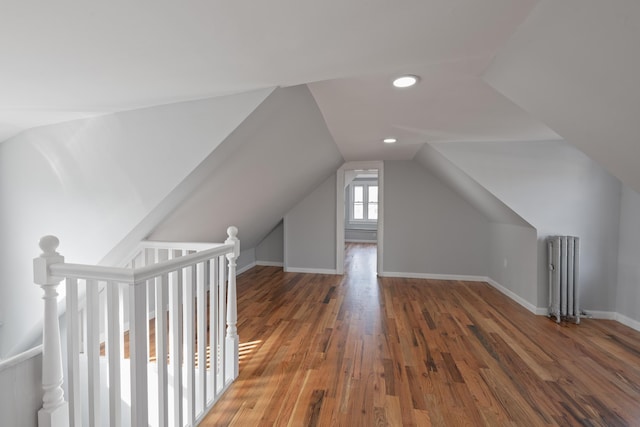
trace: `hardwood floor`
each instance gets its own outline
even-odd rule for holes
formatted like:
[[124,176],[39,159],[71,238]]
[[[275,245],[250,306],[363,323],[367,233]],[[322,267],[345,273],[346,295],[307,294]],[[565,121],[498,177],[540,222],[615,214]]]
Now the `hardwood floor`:
[[352,244],[347,247],[346,276],[284,273],[275,267],[258,267],[238,277],[239,333],[243,347],[239,378],[200,425],[205,426],[531,426],[543,425],[640,426],[640,333],[612,321],[584,319],[582,325],[558,324],[542,316],[536,317],[485,283],[375,278],[375,246]]

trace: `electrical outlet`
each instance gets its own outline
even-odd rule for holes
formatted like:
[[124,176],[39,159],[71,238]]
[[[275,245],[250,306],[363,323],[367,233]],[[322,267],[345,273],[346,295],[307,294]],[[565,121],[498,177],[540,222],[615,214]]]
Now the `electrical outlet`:
[[508,261],[507,258],[504,258],[503,261],[503,268],[505,268],[506,269],[508,265]]

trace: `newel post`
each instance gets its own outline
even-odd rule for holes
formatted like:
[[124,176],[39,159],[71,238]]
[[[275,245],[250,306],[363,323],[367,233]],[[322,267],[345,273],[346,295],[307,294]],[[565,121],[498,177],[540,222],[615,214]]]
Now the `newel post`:
[[227,375],[226,381],[233,380],[238,377],[239,369],[239,339],[237,331],[237,307],[236,284],[236,261],[240,251],[240,243],[237,237],[238,230],[235,226],[231,226],[227,229],[228,237],[224,242],[228,244],[234,244],[234,252],[227,254],[229,272],[228,276],[227,311],[226,350],[226,357],[227,365],[226,369]]
[[62,387],[63,381],[63,374],[60,333],[57,306],[57,287],[63,278],[50,276],[49,265],[63,263],[65,258],[56,251],[60,241],[54,236],[46,236],[40,239],[39,245],[42,251],[41,255],[33,260],[34,272],[34,282],[42,287],[44,294],[43,347],[42,361],[43,406],[38,413],[38,427],[69,427],[68,403],[64,399],[64,395]]

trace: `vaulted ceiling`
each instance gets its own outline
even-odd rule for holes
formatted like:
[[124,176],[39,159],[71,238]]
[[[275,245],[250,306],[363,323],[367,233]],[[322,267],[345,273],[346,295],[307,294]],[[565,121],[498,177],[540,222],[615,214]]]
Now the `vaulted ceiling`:
[[[268,2],[98,2],[88,3],[3,1],[0,7],[0,141],[28,128],[83,117],[276,86],[308,85],[345,160],[412,159],[424,143],[458,141],[525,141],[563,138],[580,148],[640,192],[640,171],[632,161],[640,156],[639,131],[640,92],[634,78],[640,74],[640,58],[632,42],[640,39],[640,6],[632,0],[568,0],[561,2],[550,0],[416,0],[401,2],[366,0],[307,2],[276,0]],[[392,77],[404,73],[418,74],[422,81],[412,90],[394,90],[390,84]],[[389,135],[399,139],[395,146],[383,145],[381,139]]]

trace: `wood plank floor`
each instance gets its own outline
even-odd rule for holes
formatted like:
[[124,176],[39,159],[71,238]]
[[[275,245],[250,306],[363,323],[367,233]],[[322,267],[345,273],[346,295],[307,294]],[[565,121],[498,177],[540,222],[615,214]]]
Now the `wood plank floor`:
[[238,277],[239,327],[242,349],[239,378],[200,425],[207,426],[528,426],[549,425],[572,426],[640,426],[640,333],[612,321],[584,319],[582,325],[557,325],[547,318],[533,315],[486,284],[474,282],[375,278],[375,246],[352,244],[347,247],[346,274],[342,276],[285,273],[275,267],[258,267]]

